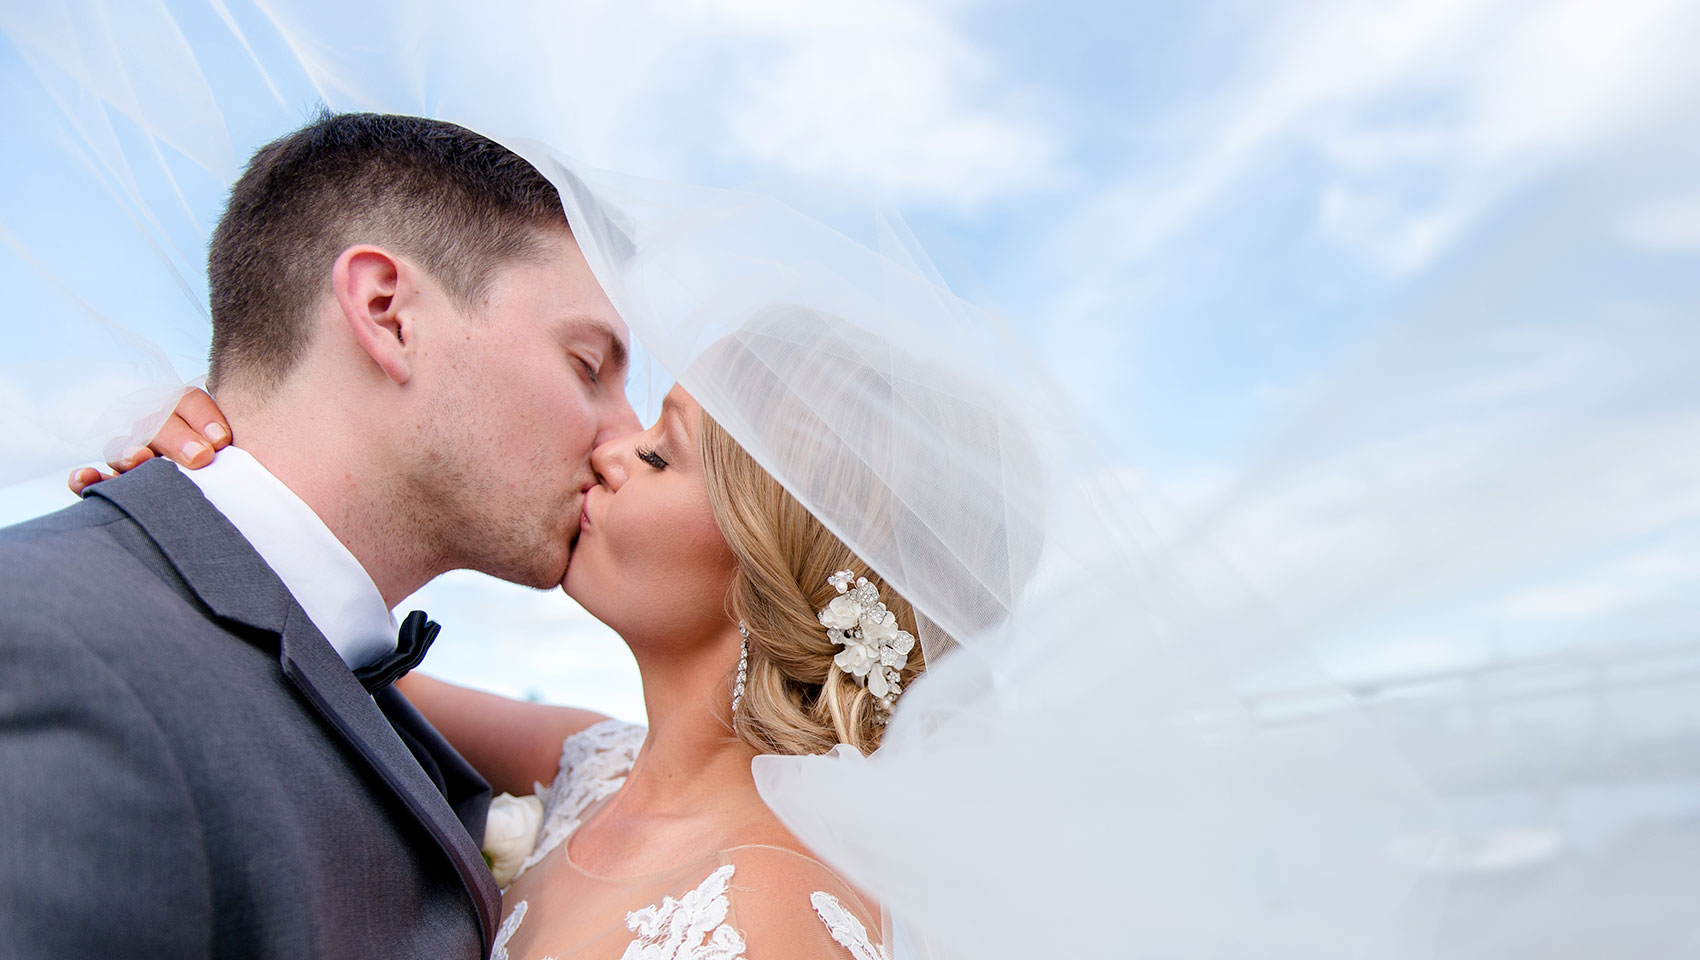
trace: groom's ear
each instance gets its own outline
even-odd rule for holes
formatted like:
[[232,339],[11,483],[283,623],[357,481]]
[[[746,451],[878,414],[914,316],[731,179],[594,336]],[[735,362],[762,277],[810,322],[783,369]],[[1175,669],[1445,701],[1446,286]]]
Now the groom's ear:
[[407,266],[393,254],[381,247],[363,244],[349,247],[339,255],[333,266],[332,284],[342,318],[358,344],[378,365],[389,379],[398,384],[405,384],[411,376],[411,352],[407,349],[412,338],[411,319],[404,309],[400,292]]

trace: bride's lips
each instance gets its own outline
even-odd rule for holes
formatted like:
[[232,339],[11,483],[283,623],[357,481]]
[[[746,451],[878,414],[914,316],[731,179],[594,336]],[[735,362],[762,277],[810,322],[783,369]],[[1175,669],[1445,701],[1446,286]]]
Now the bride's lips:
[[579,519],[579,536],[582,536],[584,532],[592,526],[592,524],[589,513],[589,504],[590,494],[594,487],[585,489],[581,497],[581,511]]
[[591,526],[588,507],[589,496],[590,490],[594,487],[588,487],[581,491],[580,502],[580,510],[576,527],[573,531],[569,543],[569,557],[576,555],[584,534]]

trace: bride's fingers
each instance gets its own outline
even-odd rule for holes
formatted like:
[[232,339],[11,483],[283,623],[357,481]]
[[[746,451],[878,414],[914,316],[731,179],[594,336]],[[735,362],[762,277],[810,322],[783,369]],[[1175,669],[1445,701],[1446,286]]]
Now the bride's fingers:
[[[199,435],[215,451],[229,444],[232,438],[230,427],[221,410],[207,393],[199,389],[194,389],[185,393],[180,399],[173,414],[182,420],[184,424]],[[155,446],[156,451],[169,455],[171,454]]]
[[153,452],[147,448],[138,446],[131,449],[118,459],[110,462],[105,469],[97,467],[84,467],[73,470],[67,480],[67,485],[74,494],[81,496],[87,487],[127,471],[153,457]]
[[[152,453],[157,453],[191,469],[202,467],[212,462],[214,454],[212,440],[181,417],[182,403],[177,412],[172,415],[155,435],[149,445]],[[227,429],[223,436],[228,444]]]
[[84,467],[73,470],[68,479],[68,486],[73,494],[80,496],[87,487],[108,478],[107,474],[94,467]]
[[127,472],[142,463],[153,458],[154,452],[147,447],[137,446],[129,449],[118,459],[107,462],[113,476]]
[[172,414],[146,447],[135,447],[110,463],[111,475],[92,467],[78,468],[68,477],[67,484],[73,493],[80,495],[87,487],[112,475],[124,473],[158,454],[192,469],[203,467],[212,462],[215,451],[229,445],[232,435],[228,422],[212,398],[202,390],[194,389],[186,392],[180,399]]

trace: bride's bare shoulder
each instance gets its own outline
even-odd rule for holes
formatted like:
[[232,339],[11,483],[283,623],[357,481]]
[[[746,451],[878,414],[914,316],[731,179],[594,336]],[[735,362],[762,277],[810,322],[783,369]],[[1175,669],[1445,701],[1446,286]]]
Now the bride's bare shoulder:
[[730,918],[746,939],[747,957],[853,958],[861,960],[880,956],[881,916],[879,906],[823,862],[792,846],[759,844],[725,851],[726,862],[736,869],[731,884]]

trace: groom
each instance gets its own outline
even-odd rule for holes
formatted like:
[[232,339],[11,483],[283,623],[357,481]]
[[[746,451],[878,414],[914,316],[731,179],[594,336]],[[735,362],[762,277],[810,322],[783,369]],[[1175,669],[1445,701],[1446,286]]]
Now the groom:
[[596,444],[638,428],[624,391],[627,332],[574,244],[556,189],[525,161],[493,142],[447,123],[395,116],[328,116],[258,151],[234,189],[208,253],[213,330],[210,381],[236,440],[209,468],[187,475],[162,459],[94,487],[79,505],[0,532],[0,955],[7,958],[162,957],[485,957],[499,918],[499,895],[478,851],[489,788],[390,684],[420,658],[436,626],[411,617],[398,636],[389,608],[443,571],[467,567],[542,589],[563,579]]

